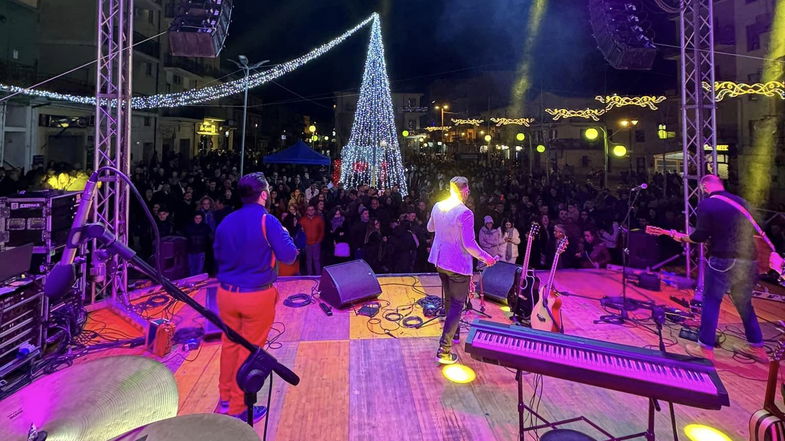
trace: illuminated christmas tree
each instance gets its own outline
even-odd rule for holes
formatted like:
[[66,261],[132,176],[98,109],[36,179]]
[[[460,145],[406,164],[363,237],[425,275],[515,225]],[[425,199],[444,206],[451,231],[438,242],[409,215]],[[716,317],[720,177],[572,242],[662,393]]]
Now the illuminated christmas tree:
[[374,14],[370,40],[360,92],[349,142],[343,149],[342,154],[341,182],[349,189],[363,184],[367,184],[380,189],[386,189],[398,185],[403,196],[407,191],[400,150],[397,138],[389,83],[386,68],[379,16]]

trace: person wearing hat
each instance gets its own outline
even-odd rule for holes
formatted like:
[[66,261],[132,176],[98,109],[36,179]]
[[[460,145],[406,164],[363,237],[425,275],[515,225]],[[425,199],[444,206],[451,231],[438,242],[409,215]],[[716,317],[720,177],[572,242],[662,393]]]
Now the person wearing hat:
[[441,364],[455,364],[458,356],[452,352],[452,344],[457,332],[462,311],[468,295],[470,279],[472,274],[472,258],[478,259],[487,266],[493,266],[497,259],[481,248],[476,242],[474,232],[474,214],[465,204],[469,194],[469,187],[467,178],[458,175],[450,180],[450,197],[434,205],[427,227],[427,231],[435,233],[428,261],[436,266],[442,285],[444,296],[445,321],[437,353],[437,361]]
[[[504,254],[504,250],[501,249],[505,244],[502,233],[500,228],[494,228],[494,223],[493,219],[490,215],[486,215],[483,220],[484,225],[481,228],[479,232],[479,239],[478,239],[480,247],[492,256],[500,256]],[[478,265],[478,269],[483,269],[484,266],[481,261]]]

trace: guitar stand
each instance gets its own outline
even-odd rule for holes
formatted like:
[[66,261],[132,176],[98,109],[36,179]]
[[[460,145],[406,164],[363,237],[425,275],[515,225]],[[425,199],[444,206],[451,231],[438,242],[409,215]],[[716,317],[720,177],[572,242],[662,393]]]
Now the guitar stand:
[[[516,379],[518,390],[519,441],[525,441],[525,432],[548,428],[554,430],[563,425],[579,422],[583,422],[589,425],[601,433],[606,437],[604,441],[623,441],[643,437],[648,441],[655,441],[655,418],[654,420],[655,411],[661,411],[658,403],[655,399],[649,398],[648,415],[648,423],[646,431],[618,437],[614,436],[595,423],[584,416],[575,417],[554,422],[550,422],[541,415],[525,404],[523,384],[523,372],[520,370],[516,370]],[[526,427],[525,418],[525,412],[528,411],[534,418],[532,426]],[[537,424],[538,419],[541,423]]]
[[[473,307],[472,300],[473,295],[471,289],[469,295],[464,306],[463,312],[466,313],[473,312],[477,314],[487,318],[492,318],[489,314],[485,312],[484,299],[482,284],[482,273],[480,279],[480,289],[479,293],[480,301],[480,309],[478,310]],[[470,283],[474,284],[474,281],[470,279]]]

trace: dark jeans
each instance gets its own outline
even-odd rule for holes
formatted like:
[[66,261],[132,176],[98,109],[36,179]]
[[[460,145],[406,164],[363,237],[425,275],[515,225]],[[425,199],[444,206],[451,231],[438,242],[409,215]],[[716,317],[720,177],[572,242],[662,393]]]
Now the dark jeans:
[[444,297],[445,318],[443,331],[440,341],[440,352],[446,353],[451,351],[453,337],[458,329],[462,312],[468,296],[470,276],[459,274],[445,270],[441,268],[437,268],[441,280]]
[[704,281],[703,305],[700,332],[700,342],[705,345],[713,347],[715,343],[715,336],[721,304],[725,293],[730,291],[730,296],[742,320],[746,337],[749,343],[758,344],[762,342],[762,333],[751,302],[752,290],[757,278],[757,261],[750,260],[710,257],[707,261]]

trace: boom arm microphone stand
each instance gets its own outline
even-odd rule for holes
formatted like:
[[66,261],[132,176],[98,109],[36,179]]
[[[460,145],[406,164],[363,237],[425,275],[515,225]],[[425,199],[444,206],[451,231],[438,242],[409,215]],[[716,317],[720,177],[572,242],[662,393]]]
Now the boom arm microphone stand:
[[174,298],[187,304],[208,320],[221,329],[229,340],[242,346],[251,353],[238,370],[236,380],[245,397],[245,403],[248,407],[247,421],[249,425],[253,426],[253,407],[256,402],[257,394],[264,384],[265,380],[274,372],[289,384],[296,385],[301,381],[298,376],[288,368],[280,363],[270,354],[258,346],[254,345],[222,321],[218,315],[203,306],[183,292],[168,279],[160,274],[149,264],[137,255],[135,251],[119,241],[101,224],[94,223],[85,225],[83,229],[83,236],[85,240],[94,239],[101,243],[109,252],[115,254],[135,267],[146,276],[158,283]]
[[609,314],[601,316],[595,323],[624,324],[629,318],[628,312],[636,310],[638,306],[637,302],[627,298],[627,268],[629,256],[629,245],[630,227],[632,210],[640,194],[640,190],[633,190],[628,196],[628,206],[625,218],[621,225],[625,233],[622,254],[622,295],[614,297],[602,297],[601,302],[602,306],[619,310],[619,314]]

